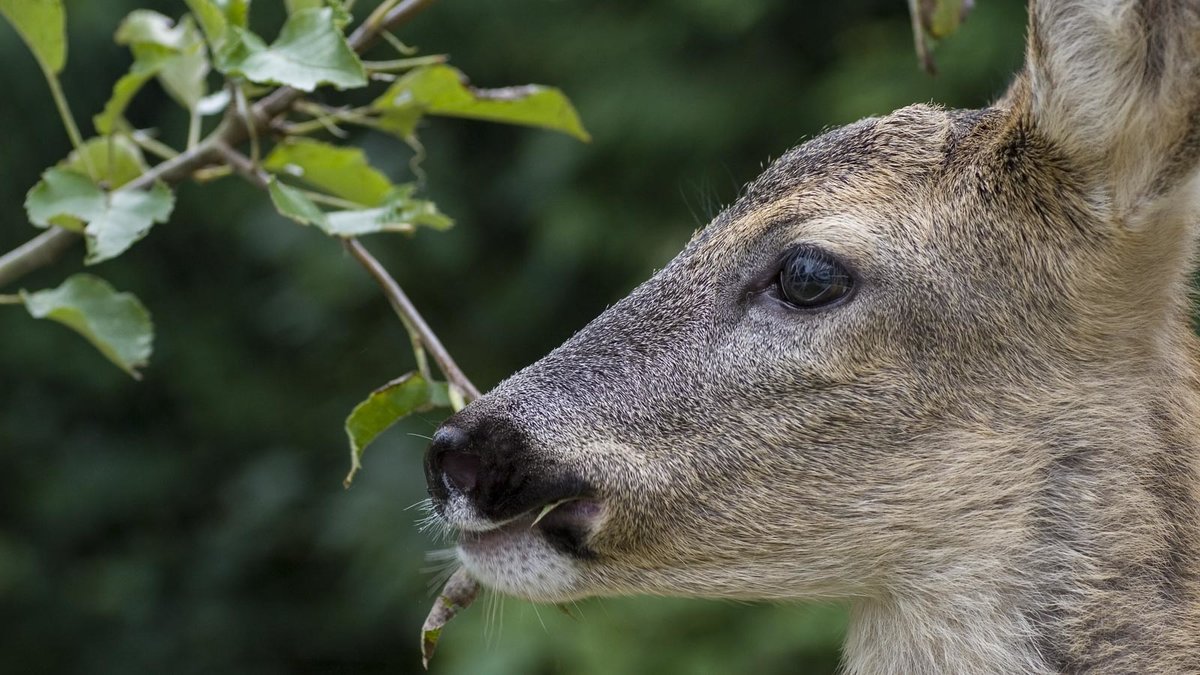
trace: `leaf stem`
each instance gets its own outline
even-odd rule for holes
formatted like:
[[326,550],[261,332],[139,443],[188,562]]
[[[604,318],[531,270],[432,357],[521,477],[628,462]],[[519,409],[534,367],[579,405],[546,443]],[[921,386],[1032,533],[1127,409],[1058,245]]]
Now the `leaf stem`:
[[[57,75],[50,70],[38,59],[64,127],[72,145],[77,151],[83,147],[83,139],[73,116]],[[87,153],[81,152],[79,153],[90,176],[95,178],[96,174]]]
[[412,69],[423,66],[442,64],[447,62],[448,58],[446,54],[438,54],[420,57],[377,61],[363,61],[364,68],[372,72],[393,72]]
[[198,144],[201,131],[201,125],[202,117],[194,107],[190,112],[186,149],[190,149],[194,147]]
[[312,201],[343,209],[358,210],[365,208],[362,204],[323,193],[305,189],[300,189],[301,192]]
[[14,305],[23,304],[23,300],[21,296],[17,294],[0,294],[0,305]]
[[180,154],[177,150],[157,140],[149,133],[143,130],[136,130],[130,133],[130,138],[140,147],[144,150],[153,154],[163,159],[170,159],[176,157]]
[[355,238],[348,238],[343,241],[344,247],[371,275],[381,288],[396,312],[407,326],[411,326],[423,347],[432,357],[451,384],[461,390],[468,401],[480,397],[480,392],[461,370],[396,281],[370,252]]

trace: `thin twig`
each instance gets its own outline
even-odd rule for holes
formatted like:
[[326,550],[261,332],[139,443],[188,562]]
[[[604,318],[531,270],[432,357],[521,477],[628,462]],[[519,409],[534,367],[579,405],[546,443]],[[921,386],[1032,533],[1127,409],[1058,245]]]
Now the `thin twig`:
[[233,170],[253,185],[261,189],[268,189],[270,176],[251,159],[224,143],[218,143],[214,145],[216,151]]
[[381,288],[398,314],[416,331],[425,349],[429,352],[449,381],[462,392],[468,401],[480,397],[480,392],[461,370],[396,281],[356,238],[348,238],[343,241],[345,247],[363,266],[371,275]]
[[[356,238],[343,239],[344,246],[367,270],[377,282],[409,333],[421,373],[428,378],[429,374],[425,358],[426,351],[432,356],[445,376],[463,395],[468,401],[479,397],[479,391],[461,370],[396,281]],[[260,189],[268,189],[270,178],[269,174],[257,166],[246,156],[225,144],[216,143],[214,149],[235,172]]]
[[[305,93],[289,87],[280,87],[253,104],[245,124],[228,118],[197,145],[174,158],[162,162],[120,189],[143,189],[160,180],[169,184],[182,182],[211,163],[216,144],[221,143],[230,148],[238,147],[252,136],[260,136],[269,133],[274,119],[288,110]],[[59,228],[51,228],[0,257],[0,287],[5,286],[38,269],[52,263],[79,238],[79,233]],[[347,40],[356,53],[363,53],[380,38],[381,34],[403,26],[419,12],[432,4],[434,0],[404,0],[390,8],[380,21],[362,23]]]
[[381,37],[383,33],[392,31],[404,25],[423,9],[433,4],[434,0],[404,0],[388,11],[381,21],[374,25],[369,19],[359,26],[348,39],[349,44],[353,50],[359,53],[364,52],[376,42]]
[[153,137],[151,133],[145,130],[134,130],[129,135],[130,139],[144,150],[157,156],[161,159],[170,159],[178,156],[180,152]]

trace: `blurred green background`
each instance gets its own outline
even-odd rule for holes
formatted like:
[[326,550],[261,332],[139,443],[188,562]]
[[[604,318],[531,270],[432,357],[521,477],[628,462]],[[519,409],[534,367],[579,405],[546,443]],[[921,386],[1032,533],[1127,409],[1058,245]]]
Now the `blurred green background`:
[[[419,670],[418,629],[431,601],[426,553],[442,545],[418,530],[424,438],[440,419],[428,414],[395,428],[367,453],[365,470],[349,492],[340,487],[348,462],[342,423],[349,410],[375,386],[412,368],[405,332],[371,282],[332,240],[277,217],[264,195],[233,179],[182,187],[173,218],[124,256],[94,269],[120,289],[137,292],[156,317],[158,349],[142,383],[133,382],[67,329],[30,319],[17,306],[0,309],[0,671],[30,673],[393,673]],[[548,351],[662,265],[772,157],[821,130],[922,100],[977,108],[1001,92],[1021,59],[1024,7],[1014,0],[983,0],[962,30],[937,51],[942,73],[933,79],[917,71],[904,1],[797,2],[793,0],[443,0],[402,30],[401,38],[429,53],[444,52],[481,87],[536,82],[557,85],[570,94],[595,141],[588,146],[548,132],[443,119],[423,123],[428,192],[459,224],[450,232],[366,240],[407,289],[469,375],[484,389]],[[843,609],[660,599],[594,600],[580,603],[574,618],[512,599],[496,605],[485,598],[448,628],[432,670],[442,673],[828,673],[834,670],[845,617]],[[70,149],[35,63],[7,25],[0,30],[0,246],[6,251],[37,233],[24,218],[23,193]],[[63,83],[81,124],[100,109],[130,57],[110,39],[122,15],[141,5],[178,17],[183,0],[68,0],[70,56]],[[177,144],[184,136],[185,117],[153,86],[137,99],[129,118]],[[368,134],[356,140],[395,181],[411,180],[408,149],[390,137]],[[82,266],[79,246],[64,261],[21,282],[31,290],[55,285]],[[281,2],[256,0],[253,26],[270,37],[282,20]]]

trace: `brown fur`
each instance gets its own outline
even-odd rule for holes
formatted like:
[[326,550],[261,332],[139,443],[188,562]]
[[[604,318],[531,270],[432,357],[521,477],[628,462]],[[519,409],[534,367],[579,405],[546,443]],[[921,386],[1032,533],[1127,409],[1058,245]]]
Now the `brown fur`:
[[[1200,159],[1200,4],[1195,0],[1041,0],[1031,10],[1028,64],[1007,95],[984,111],[951,111],[919,105],[831,132],[787,153],[660,272],[550,355],[511,378],[446,423],[463,438],[455,448],[479,458],[481,488],[462,494],[444,486],[437,440],[429,469],[436,507],[449,524],[468,531],[459,554],[471,573],[500,590],[540,600],[636,593],[763,599],[838,599],[853,606],[845,667],[851,673],[1200,672],[1200,345],[1191,331],[1189,293],[1198,218],[1196,166]],[[858,282],[850,301],[814,312],[791,309],[769,297],[782,253],[800,242],[817,246],[844,260]],[[575,497],[595,506],[533,528],[508,526],[544,503]]]

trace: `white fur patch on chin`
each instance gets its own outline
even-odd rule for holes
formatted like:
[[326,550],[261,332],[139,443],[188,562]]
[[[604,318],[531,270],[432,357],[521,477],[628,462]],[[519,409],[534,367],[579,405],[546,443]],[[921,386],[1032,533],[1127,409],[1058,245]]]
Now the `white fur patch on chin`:
[[579,586],[581,575],[576,562],[553,549],[536,530],[523,523],[514,523],[499,529],[480,534],[465,534],[457,547],[458,557],[470,574],[482,584],[505,594],[541,602],[560,602],[581,597]]

